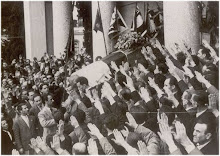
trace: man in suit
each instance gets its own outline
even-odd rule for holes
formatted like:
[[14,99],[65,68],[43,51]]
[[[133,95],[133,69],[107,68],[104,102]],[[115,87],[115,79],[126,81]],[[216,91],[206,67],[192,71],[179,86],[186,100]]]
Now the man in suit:
[[14,138],[12,133],[9,129],[9,126],[7,122],[6,118],[2,118],[1,123],[1,140],[2,144],[1,145],[2,153],[0,154],[5,155],[11,155],[12,153],[13,147],[14,149],[14,143],[13,145]]
[[219,148],[218,143],[216,135],[216,119],[214,115],[210,115],[206,114],[208,115],[204,115],[198,119],[194,127],[193,137],[193,141],[196,145],[199,150],[205,155],[219,155],[218,146]]
[[31,116],[28,115],[28,108],[25,103],[22,103],[18,105],[17,109],[21,115],[15,121],[13,125],[13,129],[15,140],[17,147],[18,150],[20,154],[34,154],[32,149],[31,149],[29,145],[30,143],[30,139],[36,137],[35,128],[35,118]]
[[40,123],[43,128],[43,138],[46,139],[46,137],[50,134],[51,134],[55,133],[57,129],[57,125],[54,119],[53,114],[53,113],[58,110],[52,107],[54,101],[51,94],[47,94],[49,95],[44,96],[45,106],[38,114],[38,118]]
[[30,115],[35,117],[36,119],[35,124],[37,136],[41,136],[42,138],[43,134],[43,129],[41,125],[40,124],[38,117],[38,113],[43,109],[43,105],[41,96],[38,94],[34,94],[33,101],[34,99],[34,106],[30,109],[29,114]]

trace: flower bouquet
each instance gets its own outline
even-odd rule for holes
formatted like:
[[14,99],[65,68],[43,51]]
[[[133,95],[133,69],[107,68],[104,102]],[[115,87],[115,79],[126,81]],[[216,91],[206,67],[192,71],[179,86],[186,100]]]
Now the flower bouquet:
[[115,46],[114,46],[116,49],[125,51],[129,49],[133,50],[140,46],[143,46],[146,42],[145,38],[141,36],[142,35],[136,32],[130,32],[125,34],[124,34],[120,36],[119,37]]

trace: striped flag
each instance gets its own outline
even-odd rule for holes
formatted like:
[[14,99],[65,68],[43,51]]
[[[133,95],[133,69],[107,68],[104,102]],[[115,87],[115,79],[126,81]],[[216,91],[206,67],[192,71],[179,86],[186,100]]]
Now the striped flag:
[[144,22],[140,11],[138,6],[136,6],[134,18],[132,22],[131,29],[132,30],[138,32],[143,32],[144,26]]
[[127,26],[122,16],[118,10],[117,10],[115,6],[114,11],[115,12],[113,12],[110,24],[108,35],[110,39],[112,39],[119,35],[119,31],[120,33],[123,29],[127,28]]

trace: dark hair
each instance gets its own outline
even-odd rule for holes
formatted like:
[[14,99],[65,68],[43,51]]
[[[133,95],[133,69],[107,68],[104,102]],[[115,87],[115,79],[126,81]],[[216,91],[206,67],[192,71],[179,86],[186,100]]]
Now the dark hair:
[[127,83],[126,76],[124,76],[121,72],[117,72],[117,75],[116,73],[118,83],[123,87],[125,87],[124,83],[123,82]]
[[198,119],[196,123],[202,124],[206,124],[207,126],[206,133],[211,133],[213,138],[213,135],[216,131],[217,124],[216,117],[210,112],[211,113],[206,113]]
[[119,125],[118,116],[117,116],[113,113],[109,113],[111,114],[107,114],[104,118],[103,121],[103,123],[108,129],[112,130],[117,129]]
[[218,72],[210,71],[209,72],[205,72],[204,75],[205,79],[207,80],[214,86],[218,89],[219,87],[219,73]]
[[127,137],[127,143],[131,146],[137,149],[138,149],[137,141],[138,142],[140,140],[142,140],[142,138],[141,134],[134,132],[130,132]]
[[208,93],[202,90],[199,91],[196,91],[195,95],[194,93],[193,96],[194,94],[193,100],[198,103],[198,105],[202,106],[206,106],[204,105],[209,103],[208,94]]
[[130,112],[138,124],[142,124],[145,120],[146,122],[147,116],[147,112],[144,108],[139,105],[138,106],[134,106],[130,108]]
[[185,64],[186,57],[184,53],[182,52],[180,52],[176,54],[177,59],[183,67]]
[[197,67],[199,65],[200,61],[198,57],[199,56],[193,55],[191,55],[191,56],[193,60]]
[[210,60],[211,59],[210,50],[206,48],[203,48],[202,52],[201,50],[202,54],[203,54],[207,55],[204,57],[208,60]]
[[130,101],[130,99],[132,99],[131,93],[130,89],[126,88],[123,88],[120,93],[122,97],[123,97],[125,101]]
[[43,86],[46,85],[47,85],[48,88],[48,84],[44,83],[42,83],[41,85],[40,83],[39,89],[42,90]]
[[86,118],[85,112],[79,109],[77,109],[77,110],[72,113],[72,114],[77,120],[79,124],[85,123],[84,122]]
[[164,85],[164,80],[165,82],[166,78],[163,74],[158,73],[154,75],[154,79],[156,84],[157,84],[160,89],[163,89]]
[[168,69],[169,69],[167,65],[164,63],[159,63],[158,66],[158,70],[162,72],[162,74],[167,74],[168,73]]
[[56,123],[59,123],[60,120],[63,120],[64,122],[64,114],[60,111],[55,111],[53,115],[54,119]]
[[80,85],[85,85],[83,84],[88,85],[88,81],[87,78],[83,77],[79,77],[76,79],[76,83],[78,83],[79,81]]
[[27,104],[25,103],[21,103],[17,106],[17,110],[20,112],[22,110],[22,106]]
[[33,96],[33,100],[34,99],[39,96],[42,100],[42,98],[41,95],[37,93],[36,92]]
[[42,100],[45,104],[46,101],[48,101],[48,96],[51,96],[53,99],[53,95],[50,93],[47,94],[42,96]]
[[147,69],[149,65],[147,61],[145,59],[141,59],[136,61],[138,62],[136,63],[140,63],[141,64]]

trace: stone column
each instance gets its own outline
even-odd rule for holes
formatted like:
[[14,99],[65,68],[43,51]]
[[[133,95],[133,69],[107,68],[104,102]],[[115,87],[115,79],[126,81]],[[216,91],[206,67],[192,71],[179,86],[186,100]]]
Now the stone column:
[[[102,22],[105,39],[107,51],[107,54],[113,51],[113,46],[112,42],[108,36],[108,32],[110,24],[111,18],[115,4],[115,2],[111,1],[99,1],[100,10]],[[102,57],[106,56],[106,52],[104,42],[103,34],[99,31],[97,33],[93,30],[96,17],[98,5],[98,2],[96,1],[92,1],[92,22],[93,40],[93,59],[94,59],[98,56],[102,56]]]
[[31,59],[32,61],[33,57],[37,57],[39,60],[47,50],[46,37],[46,33],[45,14],[45,2],[41,1],[36,2],[34,1],[25,1],[23,2],[24,6],[24,11],[25,31],[25,39],[26,45],[25,43],[26,49],[26,58]]
[[53,10],[53,37],[54,51],[54,55],[59,58],[60,57],[60,53],[62,53],[64,52],[68,41],[70,28],[70,24],[72,7],[72,2],[70,1],[54,1],[52,2]]
[[178,1],[180,2],[174,1],[165,1],[163,2],[164,20],[164,32],[165,46],[169,46],[171,44],[180,42],[183,38],[186,42],[191,48],[197,52],[199,48],[200,43],[199,24],[199,15],[197,3],[199,2],[194,1]]

